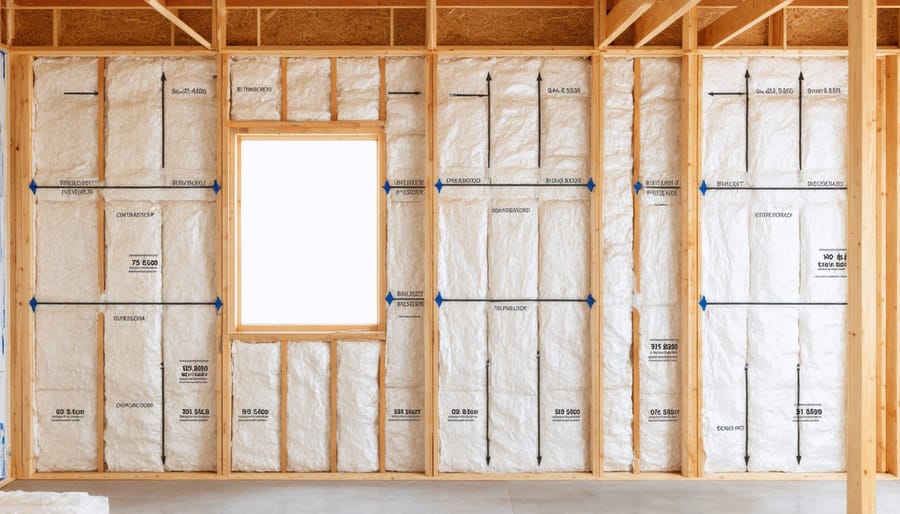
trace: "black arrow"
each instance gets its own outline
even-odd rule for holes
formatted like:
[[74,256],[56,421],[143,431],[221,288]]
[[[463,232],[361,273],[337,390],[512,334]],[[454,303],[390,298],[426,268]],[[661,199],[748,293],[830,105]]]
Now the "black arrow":
[[743,96],[746,94],[743,92],[709,92],[708,95],[711,96]]
[[162,437],[161,441],[162,455],[162,462],[164,466],[166,461],[165,430],[165,372],[164,361],[160,365],[162,382],[161,386],[162,400]]
[[540,467],[542,462],[541,441],[541,381],[540,348],[537,351],[537,462]]
[[[801,70],[798,80],[799,84],[798,122],[799,120],[798,139],[798,166],[800,171],[802,171],[802,126],[803,120],[802,116],[803,110],[803,86],[804,76]],[[799,454],[798,456],[798,464],[799,462]]]
[[420,95],[421,93],[422,92],[416,91],[388,91],[387,95]]
[[161,126],[162,134],[162,144],[161,167],[163,169],[165,169],[165,84],[167,80],[165,73],[163,72],[161,76],[161,101],[162,111],[161,118],[162,122]]
[[96,91],[72,91],[70,92],[68,91],[63,93],[64,95],[77,96],[98,96],[98,92]]
[[486,361],[486,405],[485,414],[486,436],[486,462],[487,466],[490,466],[491,457],[490,454],[490,383],[490,364],[489,345],[488,347],[488,355]]
[[749,173],[749,79],[750,77],[749,70],[746,70],[745,75],[745,147],[745,171]]
[[745,370],[745,453],[744,458],[746,467],[748,467],[750,458],[749,453],[749,395],[748,372],[748,363],[745,362],[744,372]]
[[537,125],[538,139],[538,153],[537,151],[538,168],[541,168],[541,164],[542,134],[542,104],[541,100],[542,78],[540,71],[537,76],[538,102],[538,121]]
[[798,466],[800,465],[801,459],[801,450],[800,417],[801,413],[800,402],[800,364],[798,363],[796,368],[797,378],[797,407],[796,411],[797,415],[797,453],[796,457]]
[[488,103],[487,110],[487,166],[489,170],[491,167],[491,84],[492,78],[489,71],[486,78],[487,90],[487,101]]

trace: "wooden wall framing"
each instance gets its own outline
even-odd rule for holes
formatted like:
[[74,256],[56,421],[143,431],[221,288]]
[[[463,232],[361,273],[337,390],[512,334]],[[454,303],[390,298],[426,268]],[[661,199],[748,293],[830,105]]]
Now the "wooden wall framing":
[[[492,42],[488,46],[447,44],[446,32],[441,32],[452,5],[460,9],[476,9],[469,0],[357,0],[369,14],[389,10],[387,39],[371,44],[344,43],[315,46],[302,43],[280,44],[276,29],[262,24],[262,12],[289,3],[278,0],[242,1],[239,8],[229,0],[171,0],[166,4],[190,24],[190,11],[203,11],[210,29],[204,33],[198,21],[195,28],[211,42],[213,50],[176,42],[176,34],[167,26],[165,43],[103,46],[92,40],[83,45],[67,44],[66,11],[116,11],[103,2],[75,1],[69,9],[54,0],[6,0],[0,8],[0,41],[10,43],[9,119],[17,122],[11,126],[9,153],[10,284],[11,408],[12,479],[89,479],[431,479],[672,479],[685,478],[730,479],[848,479],[848,511],[873,512],[876,447],[880,448],[879,470],[897,478],[900,468],[897,409],[900,394],[898,305],[900,242],[898,195],[900,70],[899,0],[865,0],[829,10],[838,21],[849,18],[847,43],[816,46],[790,44],[795,41],[810,42],[808,29],[799,20],[831,1],[799,0],[763,21],[766,35],[762,44],[748,43],[739,37],[716,49],[697,45],[697,35],[708,23],[709,2],[696,3],[672,28],[647,47],[634,47],[634,30],[626,30],[609,47],[600,47],[607,11],[614,1],[495,1],[499,9],[524,9],[530,12],[577,8],[592,19],[590,42],[555,46]],[[604,56],[677,57],[682,60],[682,187],[681,309],[682,373],[682,473],[603,473],[601,310],[597,304],[591,313],[591,472],[521,475],[439,474],[437,468],[437,351],[436,312],[425,308],[425,460],[423,473],[267,473],[232,473],[230,458],[231,409],[230,394],[230,330],[227,324],[219,329],[217,394],[219,399],[216,473],[35,473],[32,460],[32,407],[33,317],[28,305],[34,280],[32,226],[34,205],[26,187],[30,176],[31,65],[35,55],[213,55],[218,61],[218,181],[226,186],[227,163],[234,160],[233,129],[228,119],[228,59],[234,55],[319,56],[323,57],[418,55],[426,57],[426,172],[431,184],[436,177],[435,95],[437,90],[437,61],[440,56],[581,56],[592,60],[591,177],[602,186],[602,67]],[[700,76],[703,57],[723,55],[799,55],[849,55],[850,75],[850,118],[849,247],[864,249],[851,258],[850,301],[851,352],[849,361],[848,474],[702,474],[699,362],[701,345],[698,312],[699,260],[697,180],[700,175]],[[235,241],[225,227],[233,222],[233,212],[221,205],[218,212],[218,288],[222,298],[232,297],[231,282],[221,270],[231,269]],[[51,37],[48,44],[17,46],[26,19],[42,9],[52,11]],[[602,281],[599,202],[592,200],[591,251],[591,291],[599,299]],[[425,242],[426,297],[435,296],[436,242],[433,229]],[[881,331],[876,332],[874,274],[879,258],[884,263],[880,286],[884,296]],[[236,45],[229,34],[250,13],[256,40]],[[407,44],[400,31],[412,11],[422,33],[420,43]],[[873,222],[877,196],[883,196],[883,228],[879,247]],[[884,58],[883,97],[875,102],[876,55]],[[425,226],[436,227],[436,201],[427,187]],[[882,369],[881,400],[884,416],[876,416],[875,369]],[[876,149],[875,104],[882,106],[883,143]],[[240,335],[251,340],[280,341],[285,334],[253,333]],[[302,2],[310,9],[335,9],[328,0]],[[880,184],[875,181],[876,150],[886,178]],[[144,9],[137,0],[117,2],[131,10]],[[331,330],[314,335],[330,341],[340,336]],[[235,314],[227,301],[221,314],[226,320]],[[384,341],[383,329],[368,334],[369,339]],[[874,349],[882,345],[881,361],[876,362]],[[717,0],[716,8],[737,5]],[[602,198],[599,186],[593,198]]]

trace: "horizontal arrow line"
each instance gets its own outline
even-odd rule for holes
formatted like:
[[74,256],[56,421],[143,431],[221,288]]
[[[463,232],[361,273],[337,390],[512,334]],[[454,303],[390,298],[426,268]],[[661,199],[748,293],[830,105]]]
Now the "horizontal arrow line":
[[38,305],[73,306],[214,306],[218,311],[223,305],[221,299],[217,297],[215,301],[209,302],[81,302],[49,301],[39,301],[34,297],[29,301],[29,305],[34,313]]
[[97,96],[99,92],[93,91],[94,92],[86,91],[73,91],[71,92],[65,92],[62,94],[67,95],[76,95],[93,96]]
[[711,96],[743,96],[747,93],[741,92],[709,92],[708,95]]
[[192,189],[211,189],[216,195],[222,189],[217,180],[211,185],[182,186],[170,185],[157,186],[145,185],[122,185],[118,186],[110,185],[38,185],[34,178],[28,186],[34,195],[38,189],[64,190],[83,189],[127,190],[147,190]]
[[418,91],[388,91],[388,93],[386,94],[393,95],[419,95],[422,93]]
[[705,305],[734,306],[745,306],[743,305],[751,306],[755,305],[768,306],[846,306],[848,302],[706,302]]
[[490,96],[487,94],[477,94],[473,93],[469,94],[461,93],[450,93],[449,97],[475,97],[480,98]]
[[581,303],[587,302],[584,298],[580,299],[542,299],[538,298],[524,299],[458,299],[442,298],[441,302],[477,302],[500,303],[534,302],[558,302]]
[[[590,185],[587,183],[561,183],[557,184],[539,183],[468,183],[442,183],[442,187],[586,187]],[[393,188],[396,186],[390,186]]]
[[706,190],[769,190],[792,191],[817,190],[847,190],[847,187],[707,187]]

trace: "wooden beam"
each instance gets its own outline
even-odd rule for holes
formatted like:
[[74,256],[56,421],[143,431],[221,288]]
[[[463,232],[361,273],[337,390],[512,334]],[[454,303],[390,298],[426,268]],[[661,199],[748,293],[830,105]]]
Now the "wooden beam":
[[97,472],[105,472],[105,359],[105,315],[102,311],[97,314],[97,331],[98,335],[97,344],[97,357],[96,406],[96,424],[97,436],[96,440],[97,448]]
[[283,122],[288,120],[288,83],[287,79],[288,65],[287,57],[280,57],[280,72],[281,102],[281,121]]
[[212,14],[212,34],[214,46],[214,49],[219,50],[225,49],[227,42],[227,37],[226,33],[227,29],[227,13],[225,4],[225,0],[214,0],[214,6]]
[[635,24],[635,47],[641,47],[648,43],[655,37],[678,19],[685,15],[689,10],[698,4],[700,0],[669,0],[654,4]]
[[698,188],[700,184],[700,93],[700,59],[695,53],[682,57],[681,76],[681,131],[682,135],[680,184],[681,232],[680,273],[679,279],[681,304],[680,309],[679,352],[681,388],[681,474],[686,477],[699,477],[701,473],[699,415],[700,404],[699,383],[700,363],[699,340],[699,245]]
[[280,445],[279,451],[280,455],[280,472],[288,472],[288,454],[287,450],[288,440],[287,434],[288,424],[288,410],[287,406],[288,400],[288,376],[289,372],[288,361],[288,344],[286,340],[280,340]]
[[886,412],[885,395],[886,379],[885,381],[886,291],[887,275],[885,258],[886,200],[885,196],[884,123],[884,60],[879,58],[876,62],[876,213],[875,221],[876,243],[876,345],[876,473],[883,473],[885,468],[885,416]]
[[[591,124],[590,128],[591,152],[591,177],[596,186],[591,194],[590,253],[590,292],[596,298],[602,298],[603,271],[602,248],[601,200],[603,196],[603,156],[604,150],[603,127],[603,59],[598,55],[592,55],[591,60]],[[603,338],[603,303],[599,301],[590,310],[590,360],[591,376],[590,433],[589,440],[591,472],[595,478],[603,474],[604,459],[603,452],[603,383],[601,373],[603,369],[603,356],[602,352]]]
[[[641,443],[640,430],[641,412],[640,325],[640,314],[637,308],[632,308],[631,316],[632,324],[631,356],[632,360],[632,429],[633,473],[639,475],[641,467]],[[636,57],[633,61],[633,105],[632,154],[633,158],[632,175],[632,185],[640,180],[641,166],[641,146],[640,142],[641,130],[641,59]],[[641,292],[641,208],[640,199],[636,196],[634,200],[632,227],[632,250],[634,281],[634,295],[639,296]]]
[[697,9],[692,7],[682,18],[682,49],[686,52],[692,52],[697,50],[698,46],[698,28]]
[[437,4],[436,0],[427,0],[426,11],[426,47],[429,51],[437,49]]
[[783,49],[786,48],[787,41],[786,18],[785,10],[782,9],[774,13],[773,13],[769,20],[768,29],[768,42],[770,46]]
[[329,402],[330,424],[329,437],[330,459],[331,473],[337,472],[337,393],[338,395],[337,362],[337,340],[330,340],[330,391]]
[[848,307],[848,320],[847,459],[847,513],[874,514],[876,501],[875,478],[876,427],[875,422],[876,321],[875,312],[876,279],[875,275],[876,249],[874,221],[876,206],[875,147],[876,32],[876,0],[859,0],[850,3],[848,18],[849,63],[848,102]]
[[337,57],[331,57],[330,62],[330,113],[332,121],[338,121],[338,109],[337,86]]
[[642,15],[653,6],[655,0],[623,0],[605,16],[604,36],[600,44],[600,48],[604,48],[608,46],[623,32],[628,28]]
[[159,0],[145,0],[146,3],[168,20],[183,31],[200,44],[207,49],[211,49],[213,45],[166,7],[159,2]]
[[898,221],[900,214],[900,201],[898,201],[898,171],[900,167],[900,105],[900,58],[896,55],[886,57],[885,68],[885,161],[887,171],[885,185],[886,193],[886,244],[885,259],[887,263],[887,293],[885,362],[886,366],[885,376],[886,380],[885,397],[887,406],[886,415],[886,448],[885,463],[887,472],[895,475],[900,474],[900,452],[898,452],[898,405],[900,401],[898,375],[898,367],[900,356],[898,349],[898,339],[900,324],[900,315],[898,291],[898,268],[897,264],[900,259],[900,233]]
[[[430,302],[426,302],[423,308],[423,339],[425,407],[424,425],[425,457],[424,467],[426,476],[433,476],[437,474],[439,449],[438,391],[439,366],[437,308]],[[425,162],[426,184],[434,184],[438,177],[436,161],[437,142],[436,137],[437,115],[436,99],[438,95],[437,68],[437,56],[433,54],[426,57],[426,82],[425,89],[426,99]],[[425,298],[434,298],[437,290],[437,266],[438,242],[437,233],[438,227],[437,198],[433,188],[427,187],[425,191],[425,212],[424,216],[425,238],[423,245],[424,253]]]
[[713,47],[718,47],[732,39],[791,3],[792,0],[747,0],[740,5],[728,11],[702,30],[699,37],[701,45]]

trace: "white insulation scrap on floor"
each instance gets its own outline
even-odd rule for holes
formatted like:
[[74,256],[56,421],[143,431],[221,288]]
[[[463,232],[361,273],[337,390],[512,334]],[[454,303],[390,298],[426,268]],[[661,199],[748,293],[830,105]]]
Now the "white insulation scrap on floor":
[[165,390],[166,436],[165,441],[166,469],[172,471],[214,471],[216,467],[216,428],[217,410],[216,385],[218,380],[216,335],[217,313],[213,306],[165,306],[163,313],[163,348],[165,368]]
[[42,301],[89,301],[98,299],[100,294],[98,278],[98,206],[95,200],[83,201],[38,201],[35,210],[35,297]]
[[97,471],[97,384],[98,314],[92,309],[42,306],[35,316],[35,364],[34,368],[35,422],[34,459],[36,471]]
[[110,514],[108,497],[92,496],[82,492],[67,492],[61,493],[49,492],[1,491],[0,496],[0,510],[13,514]]
[[[601,291],[590,291],[589,254],[590,206],[588,188],[570,186],[586,184],[589,176],[588,118],[590,98],[590,66],[586,60],[561,58],[448,58],[439,61],[438,149],[439,175],[444,187],[438,196],[438,291],[445,302],[439,307],[439,381],[440,471],[447,472],[509,473],[526,472],[581,471],[588,469],[589,373],[588,294],[599,297]],[[540,184],[545,188],[495,187],[454,187],[461,184],[489,183]],[[490,120],[486,95],[490,86]]]
[[159,204],[152,202],[115,202],[111,201],[106,203],[106,278],[107,289],[106,296],[110,301],[141,301],[145,302],[160,301],[162,293],[162,229],[161,210]]
[[281,66],[279,57],[255,57],[232,57],[229,65],[230,79],[231,119],[238,120],[281,120]]
[[680,440],[679,297],[681,221],[679,179],[681,172],[680,116],[681,102],[680,59],[642,58],[634,64],[640,67],[640,90],[633,93],[639,99],[640,119],[640,159],[639,180],[643,186],[637,195],[640,229],[634,236],[639,238],[639,264],[640,280],[637,299],[639,341],[634,341],[640,360],[640,398],[633,400],[640,402],[640,471],[676,471],[680,469],[681,444]]
[[98,94],[98,62],[96,58],[67,57],[63,58],[36,58],[33,66],[34,74],[33,165],[35,181],[40,185],[59,185],[62,179],[97,179],[98,131],[97,125],[99,99]]
[[631,313],[634,292],[633,233],[633,192],[631,183],[633,159],[632,151],[634,60],[630,58],[613,58],[604,60],[604,135],[603,234],[603,257],[604,280],[602,296],[604,319],[603,343],[604,363],[604,465],[606,471],[626,471],[631,469],[633,461],[632,420],[632,365],[630,354],[632,343],[632,322]]
[[381,344],[377,342],[357,342],[339,341],[337,352],[338,361],[337,370],[338,375],[337,398],[337,469],[342,472],[373,472],[379,470],[379,413],[382,408],[379,401],[379,365]]
[[233,341],[232,349],[232,471],[259,472],[280,470],[280,442],[281,438],[280,407],[281,354],[280,343],[252,343]]
[[[748,84],[749,96],[703,95],[703,171],[707,187],[735,190],[708,189],[702,200],[701,219],[703,294],[709,303],[703,316],[703,434],[706,472],[769,471],[800,472],[835,472],[844,470],[844,380],[847,338],[845,320],[847,248],[845,191],[829,190],[846,186],[846,58],[708,58],[704,64],[703,88],[705,92],[742,91]],[[739,189],[789,187],[791,191]],[[741,152],[744,138],[749,136],[749,153]],[[799,87],[803,88],[802,121],[800,110]],[[789,303],[775,307],[766,303]]]
[[135,306],[107,307],[105,316],[104,369],[106,426],[104,431],[106,464],[109,471],[163,471],[162,420],[162,371],[163,357],[161,353],[162,329],[162,313],[160,307]]
[[330,343],[320,342],[289,342],[288,346],[287,407],[287,472],[322,472],[331,470],[330,453],[331,397],[331,358]]

